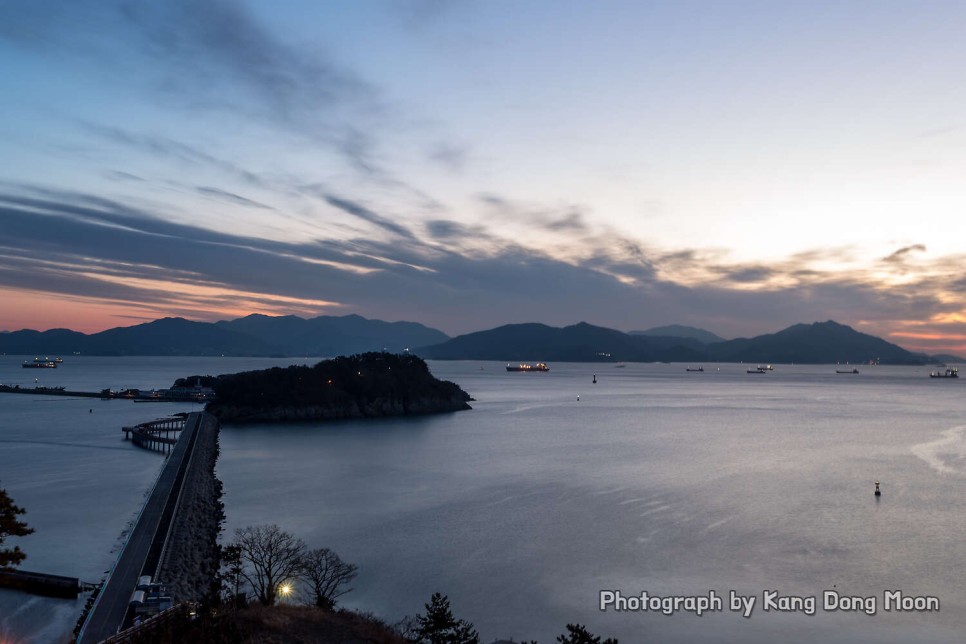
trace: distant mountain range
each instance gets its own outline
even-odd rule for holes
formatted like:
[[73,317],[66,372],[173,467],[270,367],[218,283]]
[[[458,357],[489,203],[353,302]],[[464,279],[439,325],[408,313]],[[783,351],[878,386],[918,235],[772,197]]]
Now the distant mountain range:
[[75,352],[86,355],[174,355],[289,356],[334,356],[386,350],[399,353],[413,347],[446,341],[450,337],[440,331],[412,322],[388,322],[367,319],[357,315],[337,317],[325,316],[309,319],[292,316],[273,317],[255,314],[240,319],[211,323],[195,322],[179,318],[167,318],[129,327],[120,327],[89,335],[64,329],[44,331],[24,330],[0,335],[0,352],[8,354],[33,355],[69,355]]
[[455,360],[471,359],[510,361],[572,361],[576,362],[597,361],[686,361],[702,359],[705,355],[705,345],[691,338],[637,336],[583,322],[569,327],[558,328],[536,323],[506,325],[493,329],[460,336],[438,345],[418,348],[417,353],[423,358]]
[[444,333],[417,323],[370,320],[357,315],[304,318],[293,316],[274,317],[256,314],[234,320],[206,323],[171,317],[129,327],[120,327],[89,335],[65,329],[44,331],[24,330],[0,334],[0,353],[23,355],[137,355],[316,356],[327,357],[377,351],[403,352],[409,349],[423,358],[447,360],[467,359],[504,361],[651,362],[843,363],[924,364],[935,362],[963,362],[955,356],[929,356],[913,353],[898,346],[833,321],[795,325],[773,334],[726,340],[699,328],[675,325],[628,333],[584,323],[559,328],[537,323],[513,324],[450,338]]
[[460,336],[438,345],[418,348],[417,352],[424,358],[497,360],[509,362],[530,361],[623,361],[790,363],[815,364],[844,363],[869,363],[916,365],[936,361],[928,356],[913,353],[879,338],[856,331],[848,326],[829,321],[819,323],[795,325],[777,333],[738,339],[705,343],[691,337],[650,335],[649,332],[629,334],[584,323],[562,328],[555,328],[540,324],[517,324]]
[[726,340],[709,331],[694,327],[682,325],[667,325],[652,328],[642,331],[630,331],[628,335],[639,335],[690,338],[697,340],[705,344],[718,343]]

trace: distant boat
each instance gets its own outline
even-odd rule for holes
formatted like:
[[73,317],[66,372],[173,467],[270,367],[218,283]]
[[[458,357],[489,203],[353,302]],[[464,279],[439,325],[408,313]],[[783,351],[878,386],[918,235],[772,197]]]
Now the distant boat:
[[766,374],[770,369],[770,365],[768,368],[761,366],[759,366],[754,369],[748,369],[746,373],[753,374]]
[[506,367],[506,371],[511,372],[528,372],[532,371],[547,372],[550,370],[546,363],[541,362],[534,365],[522,363],[517,366],[513,366],[509,364]]
[[773,371],[773,368],[771,364],[766,364],[768,365],[758,365],[757,369],[761,371]]
[[42,363],[53,362],[58,364],[63,363],[63,358],[58,357],[52,358],[46,356],[42,358],[40,357],[35,357],[33,360],[34,363]]
[[934,372],[930,373],[930,378],[958,378],[958,368],[953,367],[951,368],[946,368],[944,372]]
[[688,367],[686,369],[687,372],[702,372],[704,371],[703,367],[694,368]]
[[837,375],[838,374],[858,374],[860,373],[858,369],[856,368],[851,369],[853,370],[836,370]]

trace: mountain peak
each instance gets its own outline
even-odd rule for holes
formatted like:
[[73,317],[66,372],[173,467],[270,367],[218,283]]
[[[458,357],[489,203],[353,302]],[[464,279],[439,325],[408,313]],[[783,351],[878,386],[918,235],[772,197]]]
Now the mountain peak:
[[643,331],[629,331],[630,335],[690,338],[706,344],[710,344],[725,341],[721,337],[707,330],[691,326],[675,324],[654,327]]

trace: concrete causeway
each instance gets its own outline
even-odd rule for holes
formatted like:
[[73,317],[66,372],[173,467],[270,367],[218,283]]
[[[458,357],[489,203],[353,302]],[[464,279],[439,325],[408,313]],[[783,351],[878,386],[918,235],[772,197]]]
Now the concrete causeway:
[[77,639],[78,644],[95,644],[114,635],[126,619],[132,594],[141,575],[155,575],[175,512],[179,495],[199,432],[205,425],[203,411],[189,414],[177,443],[172,450],[153,489],[140,514]]

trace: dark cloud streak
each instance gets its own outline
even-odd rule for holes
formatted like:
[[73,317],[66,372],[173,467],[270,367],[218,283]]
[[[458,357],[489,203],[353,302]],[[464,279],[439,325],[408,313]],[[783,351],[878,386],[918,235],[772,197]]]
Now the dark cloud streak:
[[242,196],[216,188],[205,186],[199,186],[194,189],[203,196],[224,200],[239,205],[252,208],[274,210],[269,206]]

